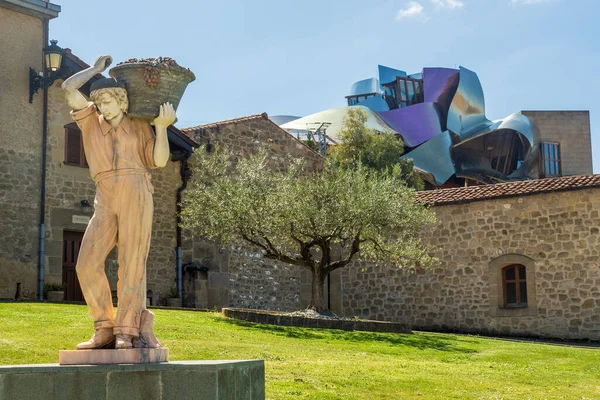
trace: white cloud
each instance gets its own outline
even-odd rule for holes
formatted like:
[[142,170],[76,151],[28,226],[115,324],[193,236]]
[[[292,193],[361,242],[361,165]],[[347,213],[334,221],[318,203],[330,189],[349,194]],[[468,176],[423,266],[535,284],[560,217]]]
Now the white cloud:
[[515,5],[523,4],[524,5],[530,5],[535,4],[548,3],[557,0],[511,0],[510,3],[510,4]]
[[452,9],[457,8],[461,8],[465,5],[462,1],[456,0],[430,0],[437,6],[443,8],[448,8]]
[[424,17],[424,11],[423,13],[424,8],[421,4],[415,1],[412,1],[406,4],[406,8],[400,9],[396,17],[397,20],[408,18]]

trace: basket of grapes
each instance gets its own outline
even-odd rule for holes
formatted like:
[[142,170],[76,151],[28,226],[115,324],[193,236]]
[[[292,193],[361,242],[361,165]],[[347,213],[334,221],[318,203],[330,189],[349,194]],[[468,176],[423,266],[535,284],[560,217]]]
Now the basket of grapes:
[[188,84],[195,80],[195,76],[189,69],[179,66],[174,59],[166,57],[140,59],[136,58],[127,60],[118,64],[109,70],[109,75],[118,81],[125,83],[128,93],[129,105],[128,116],[132,118],[138,118],[151,121],[158,115],[160,106],[166,102],[171,103],[176,110]]

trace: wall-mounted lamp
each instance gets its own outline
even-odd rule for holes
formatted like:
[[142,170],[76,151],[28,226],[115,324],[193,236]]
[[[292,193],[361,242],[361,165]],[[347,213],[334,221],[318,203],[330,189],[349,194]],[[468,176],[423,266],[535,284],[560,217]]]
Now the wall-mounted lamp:
[[89,200],[81,200],[80,203],[81,208],[84,213],[91,213],[93,210],[93,208],[88,201]]
[[57,77],[57,73],[61,65],[64,50],[57,45],[57,40],[50,40],[51,44],[44,49],[46,74],[46,79],[41,71],[39,73],[34,69],[29,67],[30,79],[29,102],[32,103],[33,95],[41,88],[48,88],[54,82]]

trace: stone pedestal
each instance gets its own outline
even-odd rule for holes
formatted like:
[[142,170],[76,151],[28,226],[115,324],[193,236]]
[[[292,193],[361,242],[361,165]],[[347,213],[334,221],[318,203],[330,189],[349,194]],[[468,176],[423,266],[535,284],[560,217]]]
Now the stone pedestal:
[[0,366],[0,399],[39,400],[70,400],[74,399],[101,400],[115,399],[142,400],[198,399],[207,400],[261,400],[265,399],[264,384],[264,363],[261,359],[248,361],[185,361],[151,364],[91,365],[69,366],[54,364]]
[[113,350],[109,349],[103,350],[61,350],[59,353],[59,365],[96,365],[119,364],[140,364],[168,362],[168,349],[164,348],[157,349],[151,348],[133,348],[135,349]]

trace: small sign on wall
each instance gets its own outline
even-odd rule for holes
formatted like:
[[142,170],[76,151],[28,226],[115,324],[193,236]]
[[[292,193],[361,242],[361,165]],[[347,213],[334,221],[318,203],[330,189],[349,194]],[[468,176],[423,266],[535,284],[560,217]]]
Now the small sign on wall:
[[73,215],[72,218],[72,223],[77,224],[83,224],[87,225],[89,223],[90,219],[90,217],[89,216],[77,215]]

